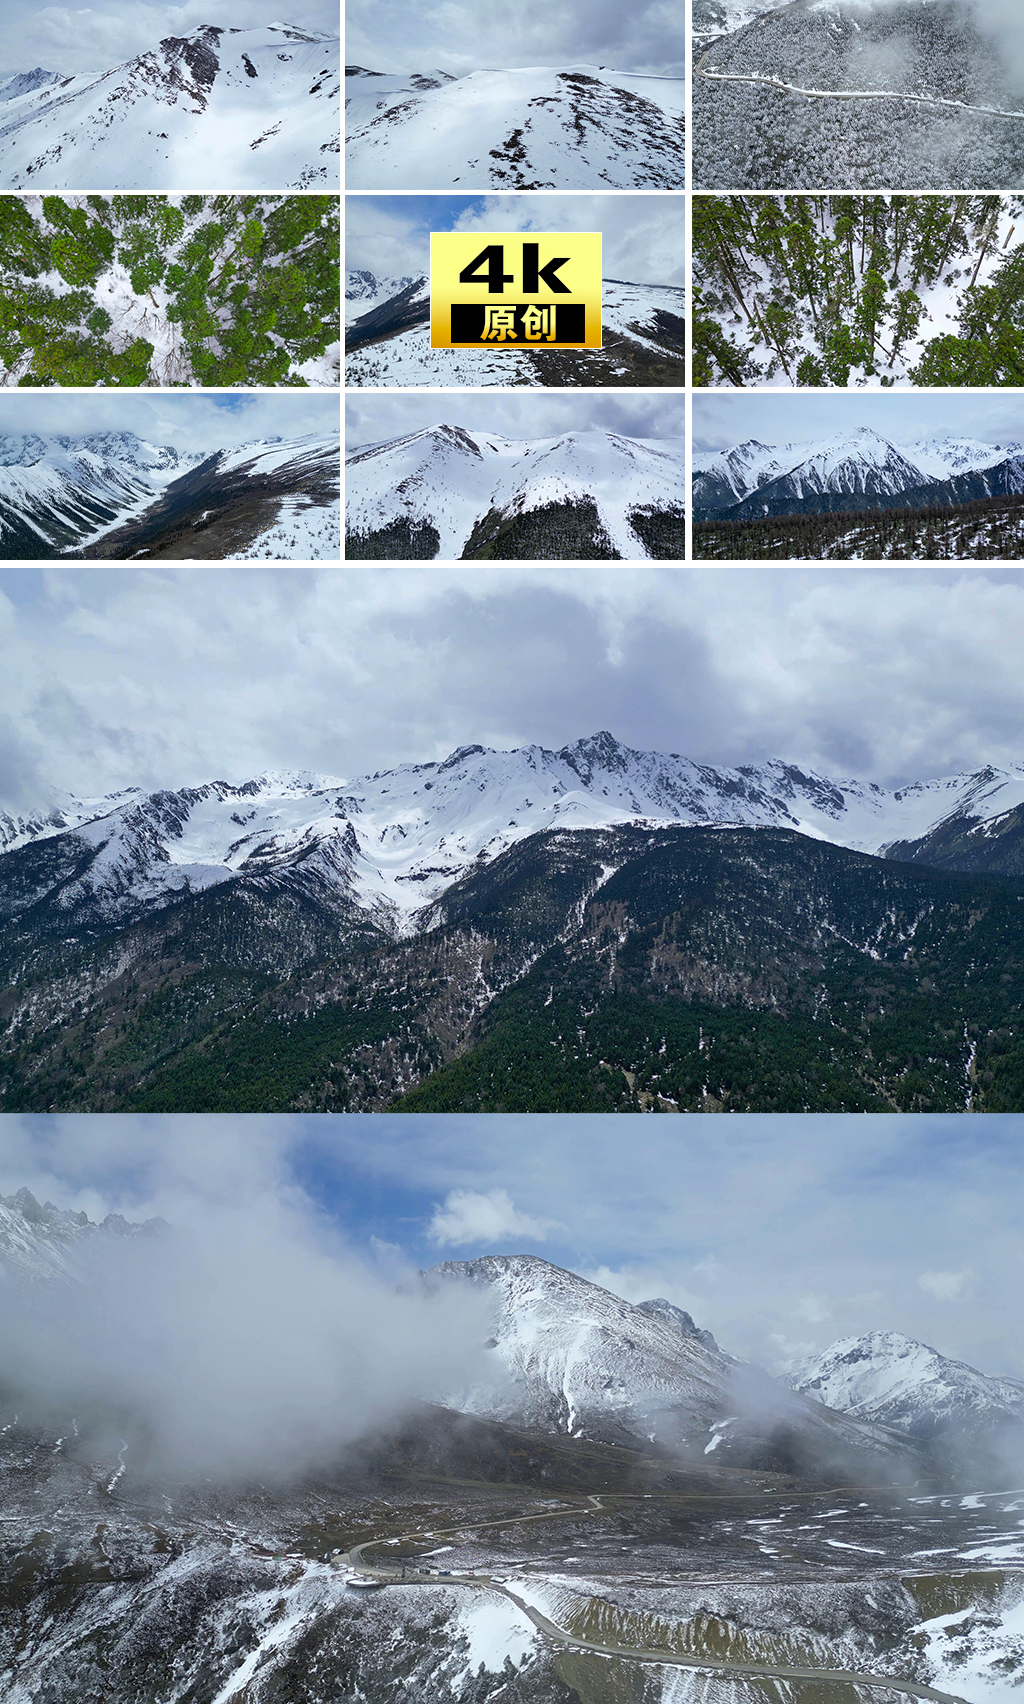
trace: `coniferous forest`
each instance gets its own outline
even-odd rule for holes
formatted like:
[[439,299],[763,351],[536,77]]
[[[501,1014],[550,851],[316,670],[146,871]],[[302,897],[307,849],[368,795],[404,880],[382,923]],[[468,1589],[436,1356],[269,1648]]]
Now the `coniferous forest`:
[[836,513],[800,513],[788,516],[727,521],[710,520],[693,524],[693,554],[696,559],[768,560],[987,560],[1024,558],[1024,496],[987,498],[956,505],[932,505],[917,509],[893,508]]
[[0,385],[7,387],[98,386],[304,386],[338,383],[340,320],[339,203],[335,196],[180,195],[0,196]]
[[693,382],[698,386],[891,387],[1017,386],[1024,383],[1024,197],[991,195],[736,195],[693,198]]

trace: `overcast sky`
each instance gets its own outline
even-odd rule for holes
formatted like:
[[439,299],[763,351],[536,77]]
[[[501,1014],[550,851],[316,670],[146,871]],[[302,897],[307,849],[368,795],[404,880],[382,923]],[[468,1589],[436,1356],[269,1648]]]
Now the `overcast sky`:
[[593,1278],[634,1301],[662,1295],[686,1308],[730,1352],[777,1369],[845,1335],[880,1329],[898,1330],[993,1374],[1024,1376],[1019,1310],[1024,1268],[1019,1216],[1024,1170],[1019,1118],[836,1116],[549,1117],[488,1115],[484,1142],[479,1118],[438,1116],[173,1118],[7,1115],[0,1123],[0,1193],[26,1186],[39,1198],[98,1217],[113,1209],[135,1220],[157,1214],[186,1229],[213,1210],[257,1213],[269,1201],[294,1210],[304,1201],[340,1229],[347,1245],[376,1258],[386,1277],[448,1258],[465,1259],[486,1253],[533,1253]]
[[685,74],[683,7],[672,0],[640,0],[636,5],[623,5],[620,0],[565,0],[554,6],[547,0],[519,0],[513,5],[481,5],[478,0],[443,0],[442,4],[423,6],[412,0],[346,0],[346,60],[372,71],[427,71],[438,68],[456,75],[483,68],[600,64],[611,69],[680,77]]
[[468,392],[459,395],[351,393],[346,394],[346,450],[443,423],[458,425],[468,430],[490,431],[510,438],[537,438],[557,436],[563,432],[602,429],[642,438],[684,438],[685,412],[683,395],[659,392],[606,394],[574,390],[567,394]]
[[209,22],[225,29],[262,27],[282,19],[299,27],[338,33],[338,10],[331,0],[304,0],[282,15],[260,0],[226,0],[211,7],[207,0],[186,0],[182,5],[130,0],[84,8],[34,5],[31,0],[4,0],[0,55],[0,71],[8,75],[41,67],[68,75],[88,71],[100,71],[157,47],[160,40],[169,36],[182,36]]
[[346,196],[346,266],[384,277],[429,271],[429,232],[455,230],[506,231],[602,231],[603,276],[629,282],[685,285],[683,196],[673,195],[597,195],[538,192],[527,195],[455,196]]
[[0,434],[36,433],[44,437],[55,433],[73,435],[107,431],[130,431],[152,442],[185,451],[222,447],[261,437],[294,437],[336,429],[339,421],[339,399],[334,395],[288,390],[258,393],[158,393],[148,391],[110,394],[95,390],[87,392],[19,392],[11,397],[0,394]]
[[305,768],[351,780],[397,763],[441,760],[461,744],[476,742],[503,750],[534,742],[554,749],[605,727],[627,744],[723,765],[782,758],[838,777],[855,775],[887,785],[1024,760],[1024,570],[1006,568],[770,568],[360,564],[334,568],[10,568],[0,571],[0,802],[24,810],[48,801],[57,787],[90,798],[118,787],[173,788],[220,778],[239,783],[270,768]]
[[906,393],[739,393],[714,396],[695,391],[693,401],[693,436],[695,449],[719,449],[754,438],[769,445],[811,441],[864,426],[896,444],[929,437],[951,435],[1000,444],[1011,438],[1024,443],[1024,397],[1015,391],[994,393],[932,390]]

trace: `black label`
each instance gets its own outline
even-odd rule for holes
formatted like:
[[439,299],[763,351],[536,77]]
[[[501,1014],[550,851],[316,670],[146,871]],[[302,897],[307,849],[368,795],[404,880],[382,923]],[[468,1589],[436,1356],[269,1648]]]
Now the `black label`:
[[483,346],[500,346],[504,344],[538,347],[585,343],[585,304],[451,304],[451,338],[453,344],[479,344]]

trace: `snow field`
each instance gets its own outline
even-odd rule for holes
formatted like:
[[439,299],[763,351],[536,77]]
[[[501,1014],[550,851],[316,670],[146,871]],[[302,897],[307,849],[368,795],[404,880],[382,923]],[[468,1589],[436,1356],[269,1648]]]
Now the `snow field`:
[[[620,73],[589,65],[476,71],[452,81],[442,73],[402,76],[359,76],[346,78],[346,179],[349,189],[446,190],[458,185],[466,189],[683,187],[682,121],[686,80]],[[641,121],[647,138],[637,135],[636,98],[646,103]],[[664,165],[652,155],[665,154]]]

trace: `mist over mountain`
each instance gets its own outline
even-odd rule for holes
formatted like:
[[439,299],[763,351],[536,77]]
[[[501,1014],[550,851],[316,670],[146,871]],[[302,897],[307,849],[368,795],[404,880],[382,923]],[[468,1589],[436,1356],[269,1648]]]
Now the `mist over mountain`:
[[[4,189],[55,192],[97,189],[151,193],[306,190],[339,188],[337,105],[340,88],[339,38],[279,22],[245,30],[209,24],[182,36],[167,36],[145,53],[105,70],[54,79],[38,73],[0,102],[0,184]],[[210,183],[210,148],[217,152],[216,185]]]
[[829,0],[824,4],[803,0],[767,7],[699,0],[695,6],[694,175],[697,188],[812,189],[827,183],[835,189],[953,190],[1018,189],[1024,181],[1024,68],[1010,10],[995,0]]
[[850,1416],[889,1427],[925,1444],[938,1470],[955,1479],[964,1473],[984,1476],[992,1483],[1017,1481],[1024,1463],[1024,1382],[1010,1378],[993,1378],[897,1332],[876,1331],[860,1338],[843,1338],[801,1364],[787,1379],[792,1388]]

